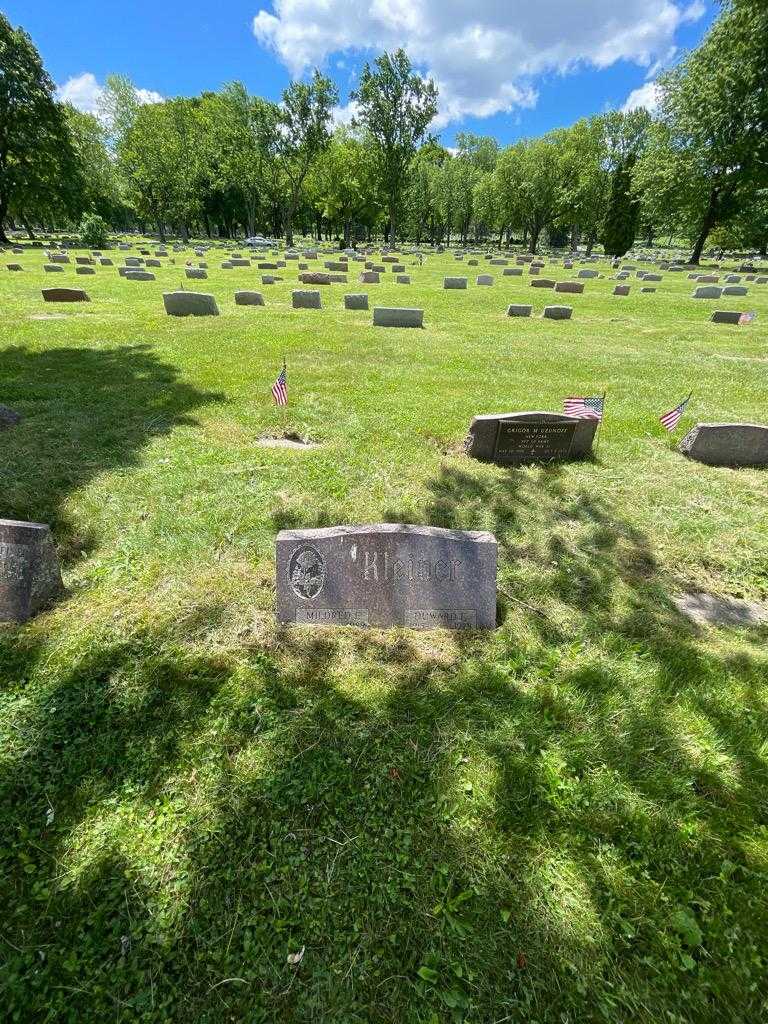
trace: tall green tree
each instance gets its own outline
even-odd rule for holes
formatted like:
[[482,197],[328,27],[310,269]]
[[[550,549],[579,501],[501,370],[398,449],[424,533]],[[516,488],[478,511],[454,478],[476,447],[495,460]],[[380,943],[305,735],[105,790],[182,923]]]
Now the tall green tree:
[[650,143],[635,172],[635,185],[644,202],[657,212],[660,207],[671,213],[684,213],[685,220],[695,225],[690,263],[697,265],[709,234],[716,225],[725,224],[753,200],[758,190],[765,186],[768,174],[768,13],[768,5],[747,0],[734,0],[723,4],[723,12],[700,45],[679,66],[660,77],[661,99],[659,122],[651,134]]
[[602,230],[601,239],[607,256],[623,257],[633,245],[637,231],[640,213],[640,202],[631,190],[632,182],[632,171],[637,157],[632,153],[617,167],[612,177],[610,194]]
[[57,191],[57,183],[74,161],[62,107],[54,100],[54,84],[45,70],[40,56],[27,33],[15,27],[0,12],[0,241],[8,243],[4,227],[9,214],[24,219],[33,208],[40,210]]
[[437,87],[433,81],[424,79],[413,71],[411,63],[404,50],[398,49],[394,54],[384,53],[377,57],[373,69],[367,64],[363,67],[358,88],[351,96],[358,103],[359,112],[355,122],[364,128],[373,143],[381,188],[387,199],[389,218],[389,243],[395,245],[397,230],[397,212],[406,183],[408,169],[418,146],[437,112]]
[[292,82],[284,92],[280,112],[280,121],[276,144],[282,169],[287,182],[287,198],[285,214],[285,236],[288,246],[293,244],[293,221],[307,175],[317,159],[325,150],[330,142],[332,110],[338,99],[338,93],[334,84],[316,69],[310,83]]

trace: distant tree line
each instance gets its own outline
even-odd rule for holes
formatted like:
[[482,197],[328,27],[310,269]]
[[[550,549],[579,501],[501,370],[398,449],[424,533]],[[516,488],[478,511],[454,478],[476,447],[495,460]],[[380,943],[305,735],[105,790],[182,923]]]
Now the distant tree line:
[[602,245],[607,253],[622,256],[638,238],[649,245],[662,240],[689,238],[693,263],[697,263],[706,243],[766,250],[768,240],[768,5],[762,0],[723,0],[721,13],[700,46],[659,79],[659,110],[611,111],[503,148],[491,137],[459,132],[455,151],[448,151],[428,131],[437,111],[437,86],[415,72],[405,52],[385,53],[364,68],[352,98],[356,114],[347,126],[333,126],[338,97],[335,85],[317,70],[309,81],[290,83],[278,104],[251,94],[237,81],[218,91],[142,105],[131,81],[123,76],[108,77],[97,118],[55,100],[55,89],[29,36],[0,15],[0,242],[12,228],[74,229],[84,216],[92,236],[96,217],[115,230],[231,237],[261,233],[293,241],[294,232],[347,243],[376,236],[434,243],[521,243],[534,254],[544,238],[556,246]]

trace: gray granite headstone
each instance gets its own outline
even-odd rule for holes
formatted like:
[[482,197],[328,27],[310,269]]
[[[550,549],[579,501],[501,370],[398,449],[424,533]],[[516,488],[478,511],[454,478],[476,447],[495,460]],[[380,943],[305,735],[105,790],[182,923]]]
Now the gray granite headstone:
[[545,318],[556,320],[563,320],[571,318],[573,310],[570,306],[553,305],[545,307],[542,315]]
[[4,405],[0,404],[0,430],[2,430],[17,425],[22,419],[21,415],[11,408]]
[[530,286],[534,288],[554,288],[556,284],[555,280],[543,278],[539,278],[530,282]]
[[292,290],[292,305],[294,309],[321,309],[321,297],[319,291],[305,290]]
[[714,466],[747,467],[768,467],[768,426],[748,423],[703,423],[695,426],[680,442],[679,449],[683,454],[697,461]]
[[235,305],[265,306],[264,298],[260,292],[252,290],[240,290],[235,292]]
[[715,323],[732,324],[738,325],[740,322],[742,314],[738,311],[714,311],[711,316],[711,322]]
[[375,524],[279,532],[276,543],[277,600],[276,619],[282,623],[414,628],[493,629],[496,624],[497,541],[491,533],[395,524]]
[[207,272],[205,269],[197,268],[185,268],[185,275],[187,279],[207,279]]
[[63,588],[58,560],[49,527],[43,524],[12,520],[0,519],[0,622],[24,622],[46,606]]
[[556,282],[555,291],[561,293],[583,294],[584,290],[584,285],[580,282],[566,281]]
[[462,290],[467,289],[468,278],[464,277],[445,277],[443,281],[443,289],[458,289]]
[[373,314],[373,326],[388,327],[422,328],[423,322],[424,310],[416,308],[374,307]]
[[530,317],[532,312],[532,305],[518,304],[510,304],[507,309],[507,316],[514,317]]
[[712,285],[704,285],[696,288],[692,297],[696,299],[716,298],[720,298],[722,294],[722,288]]
[[83,289],[59,288],[47,288],[41,290],[45,302],[86,302],[91,300],[88,295]]
[[219,310],[215,298],[210,294],[181,290],[163,294],[163,300],[166,314],[176,316],[200,316],[219,315]]
[[465,444],[466,454],[480,461],[506,465],[519,465],[575,459],[590,455],[598,423],[595,419],[579,418],[565,414],[544,412],[522,412],[516,413],[481,415],[473,418]]
[[353,294],[348,294],[344,296],[345,309],[354,310],[366,310],[370,307],[367,293],[355,293]]

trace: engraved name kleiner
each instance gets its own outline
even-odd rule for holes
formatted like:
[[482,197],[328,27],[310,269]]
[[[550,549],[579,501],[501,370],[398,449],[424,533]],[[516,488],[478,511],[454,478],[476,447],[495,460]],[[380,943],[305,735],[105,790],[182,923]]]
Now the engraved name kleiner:
[[441,583],[456,582],[459,577],[459,568],[462,564],[462,560],[458,559],[439,558],[435,560],[407,558],[391,558],[387,552],[364,552],[360,572],[360,579],[364,582],[425,582],[432,581]]

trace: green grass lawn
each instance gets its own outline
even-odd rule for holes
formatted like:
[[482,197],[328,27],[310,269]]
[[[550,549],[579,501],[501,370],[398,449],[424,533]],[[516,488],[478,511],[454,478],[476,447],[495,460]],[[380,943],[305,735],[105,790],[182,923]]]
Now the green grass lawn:
[[[52,524],[68,591],[60,604],[23,627],[0,627],[0,999],[4,1020],[31,1022],[420,1022],[758,1022],[768,1010],[768,630],[695,629],[676,613],[670,597],[688,588],[753,598],[768,597],[768,478],[765,472],[706,468],[675,453],[681,431],[699,421],[768,421],[768,286],[751,286],[748,298],[695,301],[686,274],[665,274],[655,294],[612,297],[613,280],[587,280],[584,296],[555,295],[493,269],[495,286],[443,292],[443,274],[486,272],[440,256],[407,268],[414,283],[322,287],[322,311],[291,310],[296,264],[278,285],[262,287],[257,269],[219,270],[220,255],[209,254],[209,279],[186,287],[216,294],[220,318],[165,317],[161,292],[179,287],[184,268],[164,266],[153,283],[130,282],[101,267],[95,277],[42,274],[43,253],[3,256],[0,279],[0,401],[24,414],[22,425],[0,434],[0,515]],[[279,528],[394,520],[494,532],[499,542],[500,627],[488,634],[277,627],[274,621],[274,539]],[[565,395],[607,392],[606,416],[594,462],[505,470],[466,459],[461,446],[473,413],[560,408]],[[373,329],[370,313],[343,310],[347,291],[368,291],[372,305],[424,306],[425,330]],[[289,428],[320,443],[307,451],[259,447],[256,440]],[[62,284],[88,289],[88,305],[44,305],[39,289]],[[657,418],[692,390],[695,398],[676,438],[670,440]],[[285,354],[291,402],[284,418],[268,393]],[[709,324],[713,308],[757,310],[751,327]],[[537,313],[555,301],[574,305],[573,321],[544,321]],[[267,307],[234,307],[234,290],[262,289]],[[532,320],[506,318],[510,302],[533,302]]]

